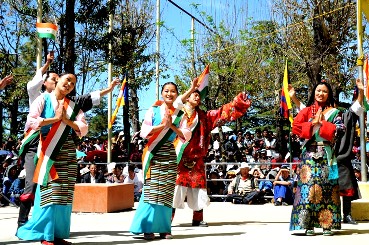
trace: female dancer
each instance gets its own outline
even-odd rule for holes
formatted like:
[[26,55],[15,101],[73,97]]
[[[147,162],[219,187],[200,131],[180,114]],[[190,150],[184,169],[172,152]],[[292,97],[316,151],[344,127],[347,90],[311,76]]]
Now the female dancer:
[[87,135],[88,127],[84,117],[84,113],[76,107],[74,102],[66,98],[66,95],[70,93],[74,88],[76,83],[76,76],[73,74],[64,74],[59,77],[55,90],[50,93],[43,93],[32,103],[28,117],[31,129],[36,129],[40,128],[41,133],[39,146],[37,152],[37,164],[34,176],[34,181],[38,183],[35,196],[34,208],[32,216],[24,225],[19,228],[16,235],[21,239],[26,240],[40,240],[42,244],[48,245],[59,244],[71,244],[63,239],[69,238],[70,232],[70,224],[74,186],[77,175],[77,167],[74,142],[71,136],[71,128],[80,136]]
[[331,86],[325,82],[320,82],[315,86],[313,90],[306,108],[302,109],[295,118],[293,124],[292,132],[300,137],[306,139],[302,152],[302,161],[299,167],[299,173],[296,192],[291,217],[290,226],[290,230],[296,230],[305,229],[305,235],[315,235],[314,231],[314,227],[319,227],[323,228],[323,235],[333,235],[331,229],[341,229],[341,212],[338,179],[338,168],[333,146],[336,140],[335,136],[340,133],[344,132],[345,128],[338,109],[334,108],[334,100]]
[[177,154],[173,142],[177,135],[182,143],[188,141],[191,136],[191,132],[188,126],[186,117],[183,117],[183,102],[194,89],[195,79],[192,84],[193,89],[184,96],[178,96],[178,90],[176,84],[169,82],[163,85],[161,93],[163,101],[157,101],[147,112],[141,130],[141,137],[149,139],[142,156],[143,163],[144,185],[141,198],[132,223],[130,230],[133,234],[139,234],[144,233],[144,239],[149,240],[155,239],[154,233],[160,233],[160,238],[171,239],[171,224],[172,204],[177,172]]

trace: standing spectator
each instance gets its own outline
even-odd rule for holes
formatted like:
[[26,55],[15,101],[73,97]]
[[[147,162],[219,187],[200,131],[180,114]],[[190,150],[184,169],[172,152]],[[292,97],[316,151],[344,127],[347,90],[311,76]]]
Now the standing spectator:
[[276,152],[275,149],[276,149],[277,141],[275,137],[274,137],[272,132],[270,131],[269,131],[264,139],[265,148],[267,152],[267,156],[270,160],[273,157]]

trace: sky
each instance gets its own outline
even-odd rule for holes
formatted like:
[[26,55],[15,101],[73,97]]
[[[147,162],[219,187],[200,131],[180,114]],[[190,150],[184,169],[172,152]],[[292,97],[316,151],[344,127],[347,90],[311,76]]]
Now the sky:
[[[226,22],[232,21],[230,17],[237,13],[238,17],[237,22],[241,24],[251,17],[255,20],[266,19],[270,19],[270,5],[271,0],[253,0],[249,1],[245,0],[172,0],[172,1],[204,23],[207,24],[201,17],[199,13],[203,11],[212,16],[217,24],[222,20]],[[165,26],[161,28],[160,35],[160,53],[170,60],[171,67],[166,73],[170,77],[167,79],[160,79],[159,87],[166,82],[170,81],[174,81],[174,76],[181,73],[178,57],[178,55],[187,52],[179,41],[191,38],[191,17],[171,3],[167,0],[160,0],[161,18]],[[138,91],[140,111],[140,121],[142,121],[147,110],[156,100],[156,83],[155,77],[147,90]],[[195,39],[204,33],[205,29],[201,24],[195,23],[196,34]],[[191,5],[198,4],[198,11]],[[154,51],[156,47],[156,41],[153,44]],[[155,5],[157,0],[152,0]]]

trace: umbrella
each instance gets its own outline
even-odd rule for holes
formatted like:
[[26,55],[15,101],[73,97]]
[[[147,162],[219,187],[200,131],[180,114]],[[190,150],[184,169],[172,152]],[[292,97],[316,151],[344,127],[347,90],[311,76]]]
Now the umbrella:
[[94,151],[89,151],[87,152],[87,156],[85,157],[85,161],[90,162],[96,161],[95,160],[95,156],[102,162],[106,162],[107,160],[107,151],[97,150],[92,150]]
[[[234,130],[229,127],[227,126],[222,126],[222,132],[230,132]],[[212,134],[216,134],[219,133],[219,128],[218,127],[214,128],[211,132]]]
[[76,149],[76,153],[77,159],[87,156],[84,152],[77,150]]
[[5,150],[0,150],[0,156],[3,155],[12,155],[12,152]]

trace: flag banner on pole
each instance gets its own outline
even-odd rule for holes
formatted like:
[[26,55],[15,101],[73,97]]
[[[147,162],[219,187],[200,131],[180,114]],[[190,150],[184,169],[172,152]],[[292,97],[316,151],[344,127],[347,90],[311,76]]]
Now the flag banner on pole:
[[364,93],[364,99],[363,104],[366,111],[368,111],[369,109],[369,105],[368,101],[369,95],[369,83],[368,85],[369,79],[369,66],[368,57],[366,54],[366,56],[363,67],[363,75]]
[[36,27],[38,35],[41,38],[47,38],[55,40],[56,34],[58,29],[57,25],[56,25],[52,23],[36,23]]
[[366,18],[369,22],[369,0],[359,0],[357,1],[361,1],[361,7],[362,11],[366,17]]
[[113,113],[110,121],[108,126],[109,128],[110,129],[115,121],[116,118],[120,107],[125,105],[125,103],[128,99],[128,85],[126,80],[127,76],[125,74],[122,84],[116,103],[116,107]]
[[366,54],[366,56],[363,67],[363,78],[364,90],[366,98],[369,98],[369,88],[368,84],[369,72],[369,68],[368,57]]
[[201,99],[205,98],[207,96],[208,92],[208,88],[209,72],[209,65],[206,66],[206,67],[200,76],[199,75],[198,82],[198,86],[199,84],[198,90],[200,91],[200,95]]
[[288,118],[292,126],[293,121],[293,117],[291,112],[292,106],[291,101],[288,90],[288,69],[287,60],[286,63],[284,73],[283,84],[281,93],[280,104],[280,115],[285,118]]

